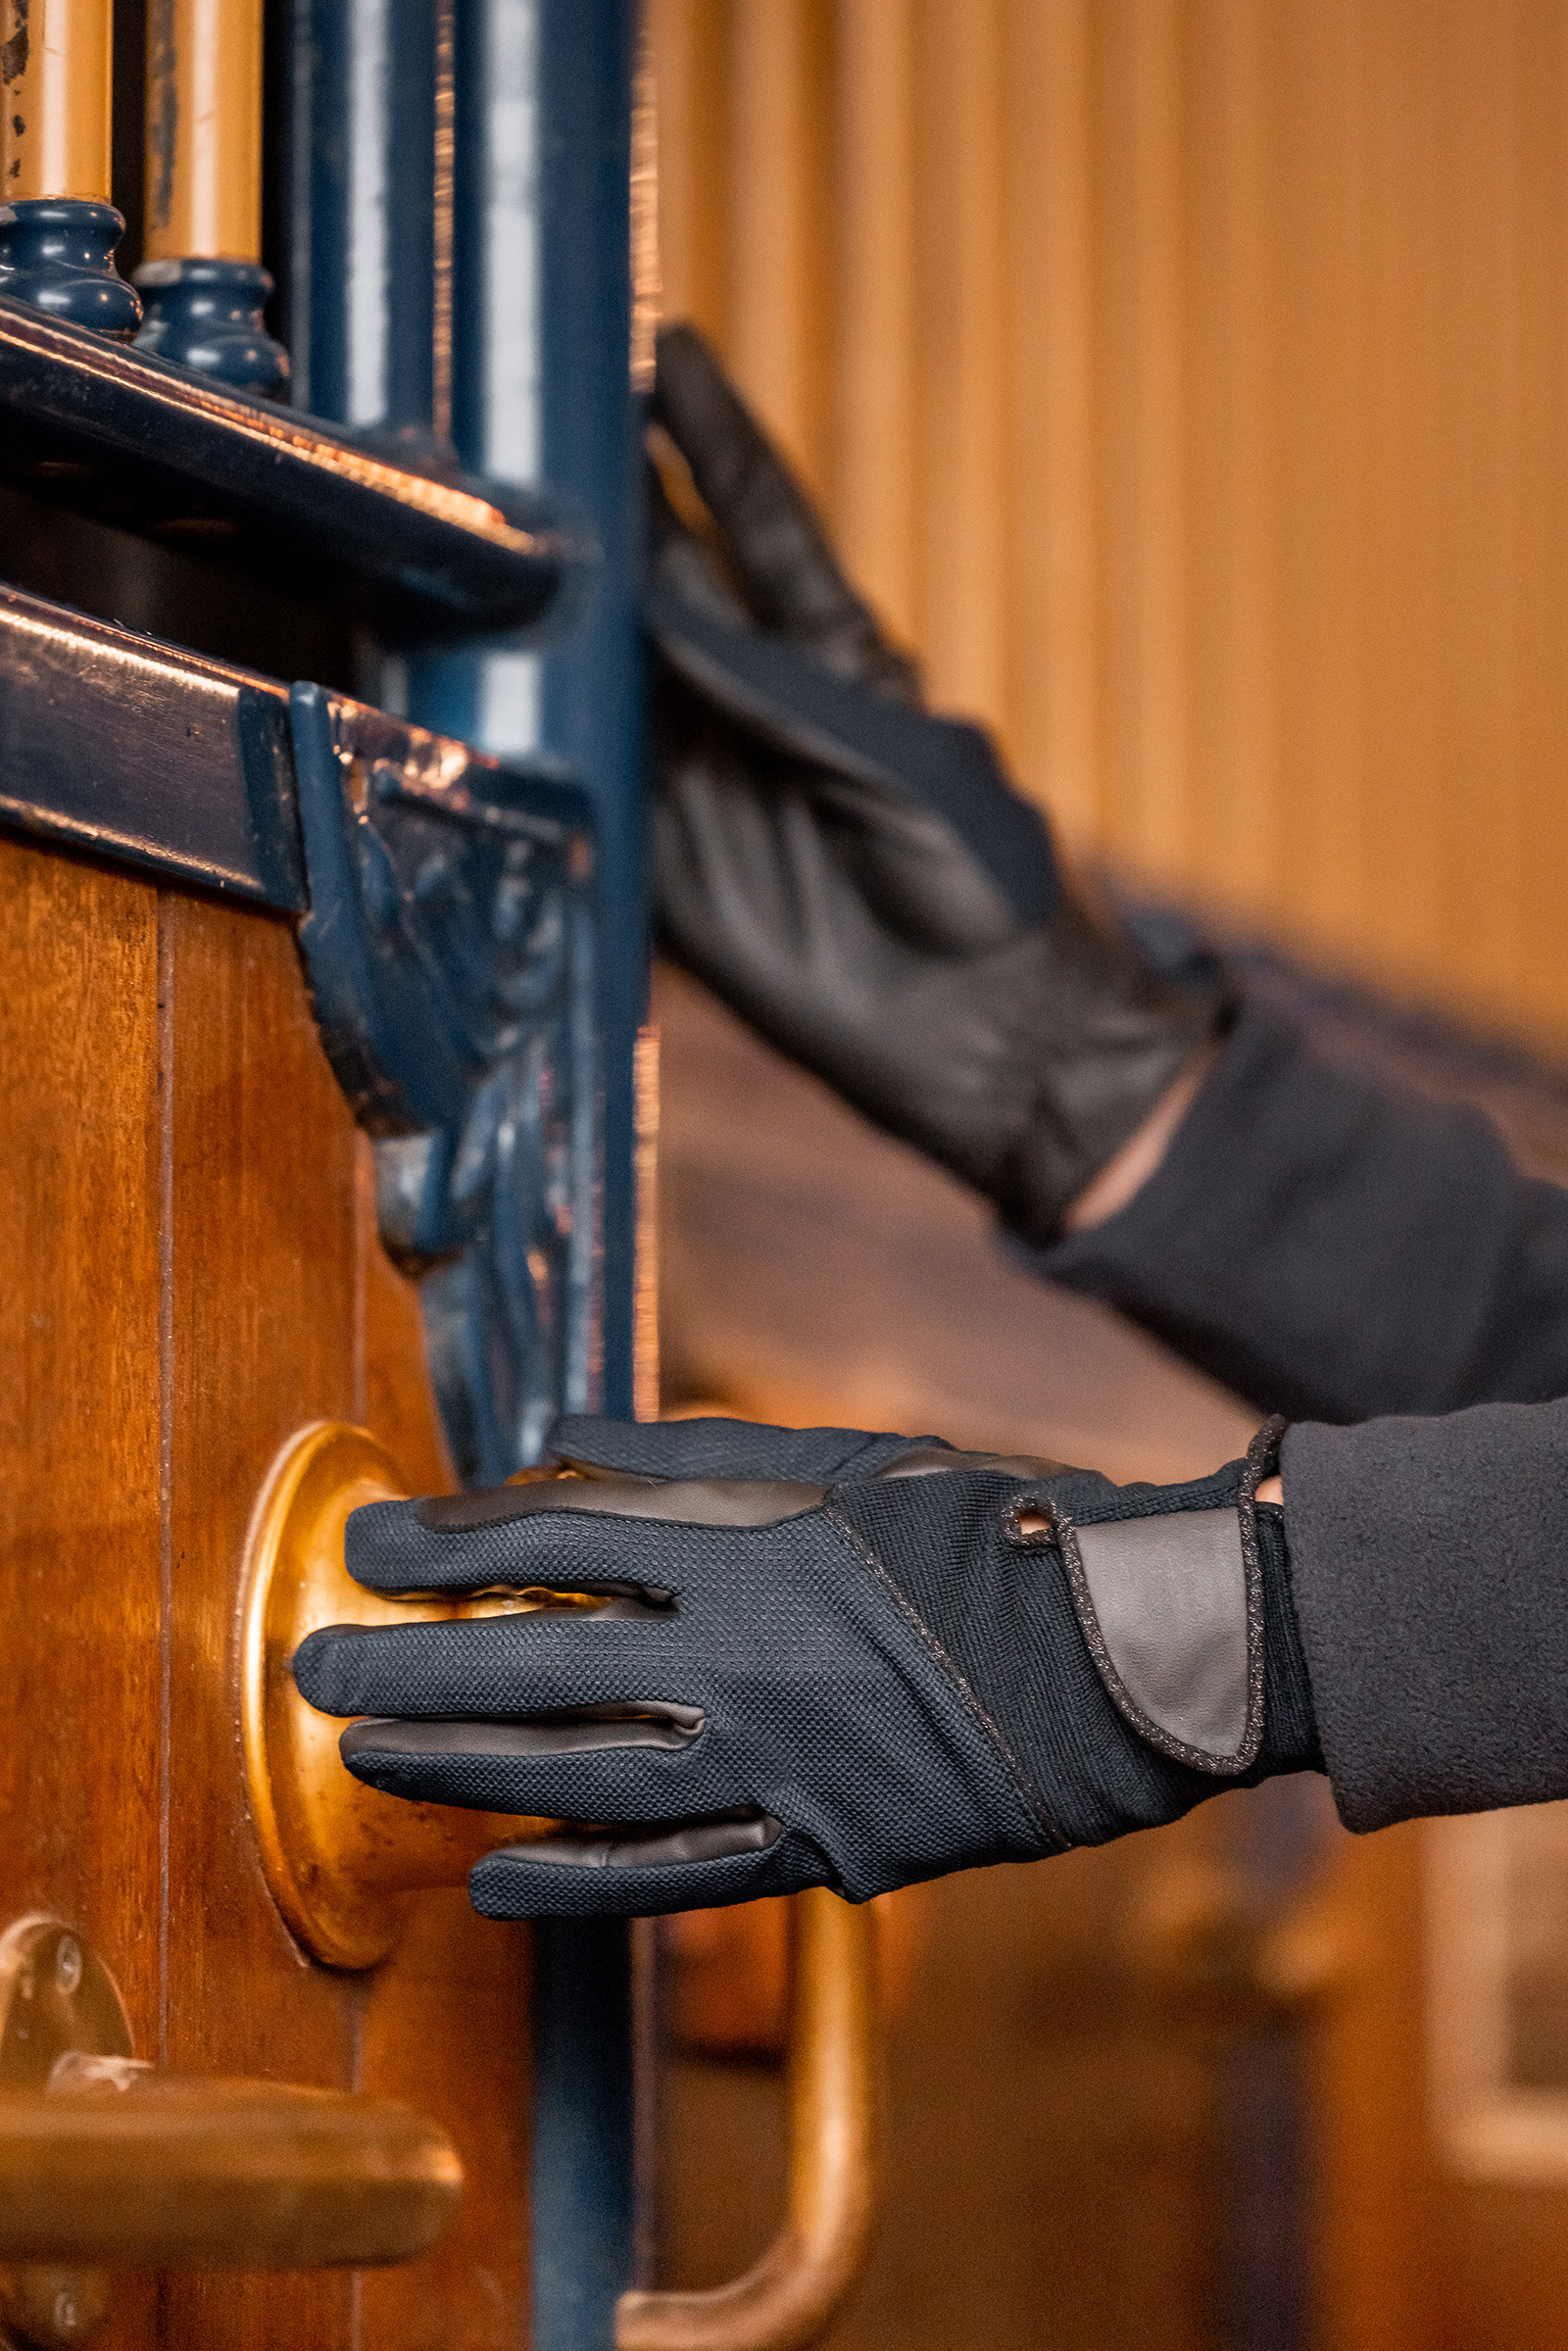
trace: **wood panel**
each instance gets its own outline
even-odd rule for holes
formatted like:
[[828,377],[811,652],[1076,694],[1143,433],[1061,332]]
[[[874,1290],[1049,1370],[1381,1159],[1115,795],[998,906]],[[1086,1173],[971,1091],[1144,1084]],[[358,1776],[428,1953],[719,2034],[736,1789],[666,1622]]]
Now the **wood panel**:
[[[375,1234],[370,1163],[319,1048],[288,925],[196,901],[165,900],[163,997],[172,1081],[171,1491],[172,1652],[170,2008],[172,2061],[332,2082],[415,2100],[454,2133],[469,2182],[458,2224],[427,2259],[395,2272],[234,2282],[195,2278],[169,2281],[169,2339],[272,2341],[285,2329],[308,2341],[379,2342],[407,2351],[497,2351],[515,2343],[526,2305],[527,1937],[476,1919],[461,1888],[420,1901],[393,1957],[360,1980],[306,1963],[294,1948],[263,1886],[234,1770],[236,1574],[255,1494],[276,1448],[302,1423],[323,1416],[368,1421],[388,1445],[416,1492],[452,1485],[424,1366],[416,1295],[388,1264]],[[205,1932],[184,1952],[174,1928],[179,1891],[201,1886]],[[215,1793],[200,1809],[177,1802],[182,1763]]]
[[1077,847],[1384,980],[1561,1046],[1568,1042],[1568,967],[1556,948],[1568,890],[1568,687],[1559,656],[1568,597],[1568,0],[652,0],[662,97],[665,307],[710,330],[828,508],[858,576],[924,656],[934,696],[986,717]]
[[[162,2055],[183,2071],[246,2073],[345,2087],[354,2082],[361,1984],[302,1960],[264,1886],[246,1809],[236,1744],[240,1565],[255,1499],[278,1446],[306,1421],[357,1416],[355,1132],[310,1020],[290,925],[250,911],[166,893],[161,900],[160,1004],[169,1172],[165,1201],[170,1673],[165,1877],[168,1910]],[[165,2280],[165,2339],[216,2346],[346,2340],[354,2318],[350,2276],[326,2272],[248,2280],[196,2273]]]
[[[8,1760],[4,1837],[0,1841],[0,1926],[28,1911],[50,1912],[85,1932],[117,1974],[142,2053],[156,2049],[160,2009],[161,1607],[159,1349],[157,912],[155,892],[132,881],[0,840],[0,1197],[6,1204],[7,1242],[0,1273],[0,1693]],[[100,2339],[107,2351],[146,2339],[151,2288],[146,2282],[125,2295]]]
[[[363,2278],[360,2322],[363,2343],[402,2351],[516,2351],[528,2302],[529,1932],[479,1919],[460,1888],[421,1897],[399,1948],[368,1983],[356,2085],[410,2100],[440,2119],[457,2143],[467,2182],[457,2222],[431,2254],[419,2262]],[[359,1138],[357,1210],[364,1421],[381,1438],[416,1492],[449,1491],[455,1484],[424,1366],[417,1291],[391,1266],[376,1235],[371,1147]]]
[[368,1979],[317,1967],[296,1948],[266,1890],[246,1811],[238,1742],[237,1640],[244,1544],[256,1495],[278,1445],[313,1418],[369,1419],[420,1491],[452,1483],[424,1367],[416,1295],[386,1261],[375,1236],[369,1160],[319,1048],[288,924],[0,840],[0,1187],[12,1227],[0,1295],[0,1588],[7,1623],[0,1690],[11,1733],[0,1921],[42,1908],[83,1929],[115,1972],[131,2013],[138,2052],[190,2073],[241,2073],[408,2096],[456,2135],[471,2183],[456,2228],[431,2256],[402,2272],[180,2276],[126,2282],[104,2345],[307,2343],[320,2351],[371,2342],[396,2351],[498,2351],[526,2337],[527,1935],[475,1919],[461,1888],[420,1902],[395,1958]]

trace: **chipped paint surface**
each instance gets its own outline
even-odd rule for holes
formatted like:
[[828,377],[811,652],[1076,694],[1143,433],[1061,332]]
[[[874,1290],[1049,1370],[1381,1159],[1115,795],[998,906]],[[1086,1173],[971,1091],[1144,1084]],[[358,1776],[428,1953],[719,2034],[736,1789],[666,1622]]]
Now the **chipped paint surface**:
[[28,24],[30,0],[12,0],[13,32],[0,47],[0,82],[8,87],[25,73],[29,52],[29,34]]
[[0,46],[0,84],[13,95],[5,117],[0,122],[0,189],[21,178],[22,167],[22,144],[27,124],[22,109],[25,95],[22,86],[29,63],[30,45],[29,16],[31,0],[10,0],[11,31]]
[[13,201],[66,197],[99,204],[109,201],[111,173],[111,0],[0,0],[0,84],[5,94],[0,110],[0,198]]

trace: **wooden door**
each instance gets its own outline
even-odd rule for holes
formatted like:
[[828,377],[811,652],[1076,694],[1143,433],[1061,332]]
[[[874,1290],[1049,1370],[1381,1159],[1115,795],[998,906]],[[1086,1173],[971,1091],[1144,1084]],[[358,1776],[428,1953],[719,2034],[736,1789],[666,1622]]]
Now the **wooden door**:
[[368,1975],[344,1975],[308,1961],[290,1937],[265,1886],[243,1795],[236,1690],[240,1582],[247,1526],[270,1461],[300,1425],[323,1417],[368,1424],[422,1490],[451,1484],[425,1377],[416,1302],[376,1240],[368,1155],[318,1045],[290,924],[13,841],[0,841],[0,1189],[11,1230],[0,1280],[0,1700],[13,1757],[0,1868],[0,1928],[29,1911],[56,1915],[85,1935],[119,1981],[140,2055],[182,2070],[376,2091],[410,2100],[445,2125],[462,2154],[467,2183],[456,2225],[431,2254],[400,2271],[185,2275],[122,2283],[103,2344],[280,2344],[488,2351],[525,2339],[528,1935],[474,1917],[462,1890],[421,1896],[395,1956]]

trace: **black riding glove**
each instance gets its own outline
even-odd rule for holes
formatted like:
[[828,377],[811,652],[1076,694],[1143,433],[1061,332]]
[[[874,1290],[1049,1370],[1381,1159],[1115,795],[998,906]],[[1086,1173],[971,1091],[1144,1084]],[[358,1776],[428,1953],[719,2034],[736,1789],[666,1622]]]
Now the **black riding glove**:
[[1278,1424],[1241,1461],[1190,1486],[1125,1486],[1053,1462],[958,1453],[932,1440],[712,1421],[645,1425],[576,1419],[559,1424],[556,1449],[581,1477],[358,1510],[348,1521],[347,1562],[358,1581],[385,1593],[509,1590],[598,1595],[603,1605],[310,1636],[294,1661],[300,1691],[325,1713],[358,1717],[340,1742],[348,1769],[381,1790],[411,1798],[597,1825],[489,1854],[469,1879],[475,1907],[496,1918],[702,1908],[826,1884],[855,1900],[966,1866],[1038,1857],[1175,1819],[1219,1788],[1321,1764],[1291,1594],[1281,1512],[1251,1499],[1274,1461]]
[[808,504],[695,332],[680,325],[660,337],[654,414],[686,462],[713,525],[707,538],[684,526],[654,480],[652,575],[645,619],[657,652],[653,857],[658,918],[670,951],[775,1045],[825,1079],[872,1120],[929,1153],[992,1199],[1024,1238],[1050,1241],[1067,1207],[1139,1126],[1191,1055],[1230,1015],[1229,988],[1206,960],[1184,986],[1155,974],[1120,931],[1093,920],[1062,884],[1044,818],[1010,788],[982,730],[923,710],[912,666],[883,639],[870,612],[845,580]]

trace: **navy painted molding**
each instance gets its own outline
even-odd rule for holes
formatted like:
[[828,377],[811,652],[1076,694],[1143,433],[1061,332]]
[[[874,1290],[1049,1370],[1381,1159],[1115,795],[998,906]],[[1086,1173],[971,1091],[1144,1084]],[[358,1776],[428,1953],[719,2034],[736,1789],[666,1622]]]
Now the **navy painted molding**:
[[0,206],[0,293],[37,308],[56,318],[109,337],[127,338],[134,334],[142,317],[142,305],[134,288],[120,276],[113,257],[126,227],[123,218],[112,205],[76,198],[33,198]]
[[468,481],[455,468],[425,464],[425,450],[382,450],[94,333],[53,320],[25,304],[0,298],[0,475],[45,499],[248,570],[305,598],[350,608],[397,642],[431,643],[484,629],[561,624],[598,553],[591,535],[566,523],[562,508],[528,492]]
[[596,925],[591,812],[582,793],[558,773],[520,771],[310,685],[295,685],[289,699],[310,908],[298,936],[324,1047],[360,1124],[382,1141],[376,1178],[382,1239],[408,1270],[421,1274],[430,1368],[456,1463],[466,1482],[500,1483],[519,1464],[537,1460],[558,1411],[584,1408],[590,1397],[600,1152],[594,1009]]
[[219,259],[153,260],[136,270],[134,282],[143,299],[144,318],[135,348],[200,372],[232,388],[275,395],[286,387],[290,373],[287,351],[266,329],[263,312],[273,285],[270,273],[258,264]]
[[0,585],[0,820],[46,839],[298,915],[308,904],[298,828],[286,688],[270,679],[187,653]]

